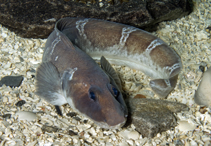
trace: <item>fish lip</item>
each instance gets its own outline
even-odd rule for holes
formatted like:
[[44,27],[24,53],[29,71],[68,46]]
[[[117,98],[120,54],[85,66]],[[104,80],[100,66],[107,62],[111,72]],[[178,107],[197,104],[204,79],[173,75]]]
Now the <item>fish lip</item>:
[[95,121],[93,120],[96,125],[102,128],[107,129],[118,129],[124,126],[127,120],[127,118],[123,118],[126,119],[122,122],[113,126],[109,125],[105,122],[101,122]]

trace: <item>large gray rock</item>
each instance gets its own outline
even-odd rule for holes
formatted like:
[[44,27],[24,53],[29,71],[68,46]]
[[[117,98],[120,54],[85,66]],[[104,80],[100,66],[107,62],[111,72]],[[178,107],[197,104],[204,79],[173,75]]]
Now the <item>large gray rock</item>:
[[194,96],[194,100],[196,103],[197,104],[201,106],[211,107],[211,67],[207,69],[204,73],[201,81],[196,91]]
[[185,104],[174,102],[163,100],[150,99],[142,98],[133,98],[129,99],[129,110],[131,114],[131,118],[132,122],[136,128],[137,131],[141,133],[144,137],[152,138],[157,135],[157,134],[170,129],[171,128],[176,126],[177,125],[176,118],[173,113],[175,113],[179,112],[183,110],[187,110],[188,108]]
[[23,37],[32,38],[45,38],[52,32],[55,22],[59,19],[63,17],[80,17],[95,18],[113,21],[131,25],[139,27],[143,27],[147,26],[152,25],[161,21],[175,19],[182,16],[186,15],[192,11],[192,0],[111,0],[99,2],[99,0],[79,0],[74,2],[73,0],[11,0],[0,0],[0,23],[4,26],[15,32]]

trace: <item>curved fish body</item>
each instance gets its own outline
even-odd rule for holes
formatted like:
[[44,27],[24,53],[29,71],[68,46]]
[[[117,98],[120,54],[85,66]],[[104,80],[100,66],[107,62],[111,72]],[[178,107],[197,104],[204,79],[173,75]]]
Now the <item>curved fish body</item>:
[[102,55],[106,57],[111,63],[119,65],[124,65],[134,69],[140,70],[150,77],[152,78],[150,85],[152,89],[155,93],[161,97],[166,97],[174,88],[176,86],[178,75],[182,67],[181,59],[177,53],[164,42],[160,39],[143,30],[134,27],[113,22],[106,21],[94,19],[82,18],[63,18],[57,23],[57,27],[67,36],[72,43],[95,59],[99,59]]
[[38,67],[36,75],[36,94],[43,98],[48,102],[56,106],[60,106],[67,103],[75,110],[91,119],[98,125],[103,128],[111,128],[115,129],[123,126],[126,121],[127,113],[127,108],[125,104],[124,100],[120,91],[121,87],[120,81],[115,71],[104,57],[101,57],[101,67],[88,55],[76,46],[74,46],[68,38],[63,32],[63,27],[61,27],[60,21],[56,24],[55,29],[48,38],[43,56],[41,65]]

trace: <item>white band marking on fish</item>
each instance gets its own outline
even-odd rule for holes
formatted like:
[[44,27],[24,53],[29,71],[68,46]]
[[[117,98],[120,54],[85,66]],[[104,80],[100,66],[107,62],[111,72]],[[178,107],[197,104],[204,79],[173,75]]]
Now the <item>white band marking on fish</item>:
[[79,32],[80,36],[83,36],[86,40],[87,37],[84,32],[84,27],[89,20],[90,19],[83,19],[85,20],[80,20],[76,22],[76,27]]
[[156,39],[155,40],[154,39],[146,49],[145,52],[146,52],[150,53],[152,50],[158,46],[163,44],[164,43],[160,40]]
[[169,75],[171,75],[174,70],[178,68],[180,68],[180,63],[175,63],[174,65],[170,67],[168,66],[164,67],[164,69],[169,71]]
[[164,79],[165,82],[168,87],[171,87],[171,84],[169,79]]
[[52,41],[51,47],[52,49],[50,54],[52,55],[54,51],[54,49],[56,46],[61,40],[61,35],[60,37],[59,32],[56,33],[57,36],[53,42]]
[[120,45],[123,47],[124,46],[126,41],[127,41],[127,37],[128,38],[130,33],[136,31],[137,29],[133,27],[124,27],[122,30],[122,34],[120,40]]
[[55,59],[56,62],[58,60],[58,56],[56,56]]
[[76,70],[77,72],[77,67],[73,69],[70,69],[68,73],[70,74],[69,79],[70,80],[72,80],[73,76],[75,72]]

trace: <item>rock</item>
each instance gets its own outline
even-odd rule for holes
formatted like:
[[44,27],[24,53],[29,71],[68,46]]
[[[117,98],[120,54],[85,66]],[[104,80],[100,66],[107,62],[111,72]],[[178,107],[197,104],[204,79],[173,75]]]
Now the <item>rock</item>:
[[20,111],[15,114],[19,116],[18,118],[19,120],[23,120],[32,121],[36,119],[37,117],[35,113],[27,111]]
[[202,114],[204,114],[208,111],[206,107],[200,107],[199,112]]
[[76,116],[75,116],[72,118],[78,121],[80,121],[82,119]]
[[196,91],[194,96],[194,100],[196,104],[204,106],[211,107],[211,67],[207,69],[204,73],[201,81],[199,85],[197,90]]
[[74,117],[78,114],[74,112],[70,112],[70,113],[65,114],[70,117]]
[[11,114],[6,114],[2,115],[2,117],[6,120],[11,118]]
[[194,35],[195,39],[195,42],[205,40],[206,40],[210,37],[207,35],[208,34],[203,31],[198,31],[200,32],[196,32]]
[[19,107],[20,107],[26,103],[26,101],[25,100],[22,100],[18,101],[15,105]]
[[181,17],[190,13],[193,7],[192,0],[127,0],[110,0],[106,1],[98,0],[80,0],[76,1],[72,0],[31,0],[14,0],[10,1],[0,0],[0,23],[4,26],[15,32],[21,36],[29,38],[45,38],[52,32],[55,22],[59,19],[65,17],[82,17],[103,19],[131,25],[139,27],[144,27],[155,24],[162,21],[175,19]]
[[68,133],[71,137],[72,136],[78,135],[79,134],[71,130],[70,129]]
[[129,130],[125,129],[119,132],[120,136],[121,136],[125,139],[128,140],[126,139],[130,139],[137,140],[139,137],[139,133],[135,131],[131,131]]
[[41,128],[44,133],[46,132],[53,133],[51,132],[56,132],[60,129],[59,128],[51,126],[43,125],[42,128]]
[[206,28],[206,32],[211,33],[211,26],[209,26]]
[[170,129],[171,127],[175,127],[177,125],[176,118],[173,113],[175,112],[179,112],[183,110],[187,110],[188,109],[186,105],[180,103],[167,101],[165,100],[161,100],[142,98],[131,98],[129,101],[129,110],[131,114],[131,118],[132,122],[136,128],[137,131],[141,133],[144,137],[152,138],[157,135],[157,134]]
[[199,68],[203,73],[205,69],[205,66],[200,65]]
[[193,131],[196,127],[196,125],[187,121],[179,121],[179,123],[178,127],[180,131]]
[[5,84],[6,86],[15,87],[19,87],[21,85],[23,78],[23,76],[6,76],[2,78],[0,82],[0,87]]
[[63,116],[62,112],[59,106],[55,105],[56,113],[61,116]]

